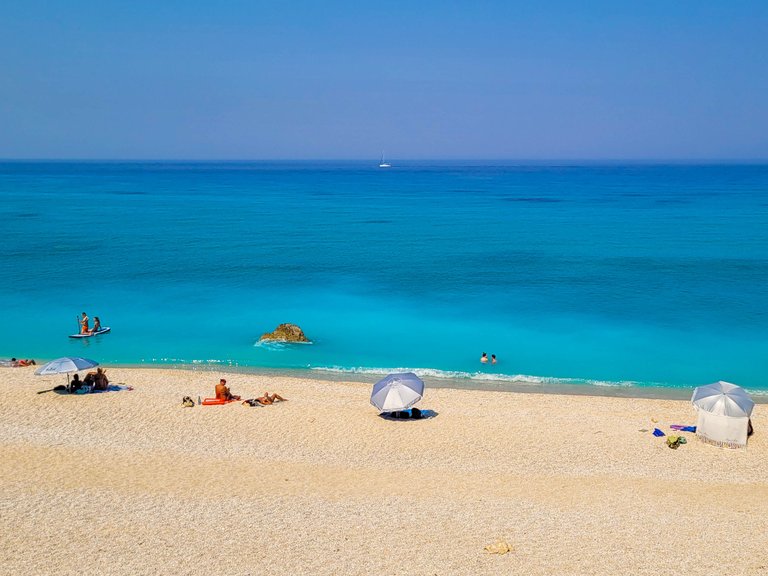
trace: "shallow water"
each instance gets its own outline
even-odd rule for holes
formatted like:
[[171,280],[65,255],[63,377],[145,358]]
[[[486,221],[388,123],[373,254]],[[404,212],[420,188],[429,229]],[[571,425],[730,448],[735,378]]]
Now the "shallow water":
[[[5,304],[0,340],[0,356],[48,358],[78,354],[107,363],[184,364],[302,370],[369,378],[397,369],[413,369],[431,379],[495,386],[536,385],[632,388],[654,386],[684,388],[724,378],[757,391],[768,388],[768,166],[698,165],[694,166],[630,165],[517,166],[461,163],[397,164],[386,171],[361,163],[0,163],[0,215],[4,241],[0,257],[0,296]],[[314,344],[298,346],[256,345],[259,336],[282,322],[300,323]],[[98,316],[113,333],[81,341],[66,338],[77,330],[75,316],[82,311]],[[495,367],[478,363],[482,351],[500,357]]]

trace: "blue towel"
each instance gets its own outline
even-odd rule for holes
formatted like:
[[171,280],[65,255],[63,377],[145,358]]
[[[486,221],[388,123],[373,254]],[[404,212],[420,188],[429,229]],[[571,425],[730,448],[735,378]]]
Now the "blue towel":
[[681,431],[686,432],[696,432],[696,426],[671,425],[670,428],[673,430]]
[[653,433],[654,436],[661,437],[665,436],[665,433],[659,429],[658,428],[654,428]]
[[91,390],[91,393],[102,393],[106,392],[125,391],[129,391],[134,389],[130,386],[120,384],[114,385],[116,384],[109,384],[107,390],[94,390],[96,389]]

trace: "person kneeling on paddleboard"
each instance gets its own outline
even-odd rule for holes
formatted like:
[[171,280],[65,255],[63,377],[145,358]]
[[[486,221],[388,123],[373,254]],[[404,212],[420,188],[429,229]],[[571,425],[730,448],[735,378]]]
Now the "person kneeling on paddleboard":
[[89,319],[86,313],[87,312],[83,312],[82,317],[80,321],[81,327],[81,334],[90,334],[91,332],[89,329]]

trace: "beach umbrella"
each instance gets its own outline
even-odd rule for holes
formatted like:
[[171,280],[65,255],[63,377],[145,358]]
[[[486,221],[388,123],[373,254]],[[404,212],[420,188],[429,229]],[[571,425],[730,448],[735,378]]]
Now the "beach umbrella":
[[698,412],[696,428],[697,439],[707,443],[726,448],[744,448],[747,444],[749,420],[755,403],[742,388],[732,383],[719,381],[709,385],[698,387],[694,390],[691,401]]
[[719,381],[708,385],[698,387],[694,390],[691,401],[695,408],[719,416],[750,418],[754,406],[754,402],[744,389],[734,384],[723,381]]
[[423,397],[425,383],[417,376],[411,372],[390,374],[378,382],[373,387],[370,400],[372,405],[382,412],[390,412],[407,410],[417,403]]
[[93,360],[80,357],[63,357],[47,363],[36,370],[35,375],[43,375],[65,374],[68,381],[68,374],[96,367],[99,363]]

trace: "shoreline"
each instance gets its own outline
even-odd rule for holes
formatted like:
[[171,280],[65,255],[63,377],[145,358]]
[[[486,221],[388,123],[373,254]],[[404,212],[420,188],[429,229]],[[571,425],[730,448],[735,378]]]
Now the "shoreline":
[[[444,377],[425,375],[415,368],[415,373],[425,382],[428,387],[461,390],[574,396],[630,398],[666,400],[690,400],[694,387],[627,385],[611,385],[552,383],[539,381],[483,379]],[[384,377],[387,371],[360,372],[317,368],[271,368],[213,363],[141,363],[137,364],[107,363],[103,366],[130,369],[173,370],[188,370],[194,372],[217,372],[233,374],[245,374],[281,378],[309,379],[332,382],[353,382],[365,384],[372,384]],[[747,389],[756,404],[768,404],[768,391]]]

